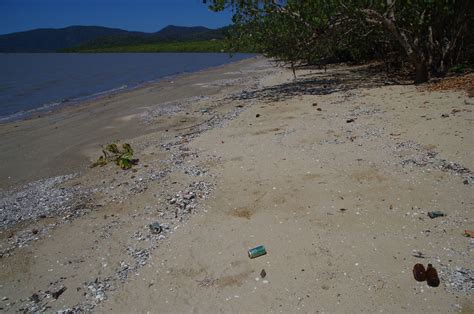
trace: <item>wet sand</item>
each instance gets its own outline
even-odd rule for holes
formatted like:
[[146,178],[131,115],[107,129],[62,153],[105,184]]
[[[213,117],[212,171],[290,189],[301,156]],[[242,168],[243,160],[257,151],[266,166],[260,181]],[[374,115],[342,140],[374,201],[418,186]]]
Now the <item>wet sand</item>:
[[[130,139],[142,135],[191,125],[192,121],[186,122],[178,122],[174,119],[155,121],[151,125],[142,123],[141,115],[163,103],[194,97],[214,95],[221,92],[232,92],[242,78],[251,79],[247,73],[241,74],[239,70],[254,64],[255,58],[189,74],[185,74],[131,91],[112,95],[76,106],[70,106],[38,118],[4,124],[0,124],[0,157],[3,162],[0,172],[0,188],[12,187],[42,178],[80,171],[90,163],[91,154],[95,153],[100,146],[111,141]],[[205,83],[221,81],[223,82],[206,86]]]
[[[22,160],[10,160],[8,170],[17,175],[13,185],[36,178],[78,172],[76,176],[48,189],[47,193],[63,190],[65,207],[42,217],[3,229],[0,238],[4,251],[0,275],[3,311],[71,310],[76,311],[162,313],[193,312],[441,312],[473,312],[472,259],[473,239],[462,236],[465,229],[473,230],[473,144],[474,100],[462,91],[432,92],[410,85],[393,84],[370,71],[369,67],[332,67],[327,71],[301,69],[295,82],[290,71],[274,68],[263,59],[244,61],[168,82],[101,101],[39,119],[23,122],[17,127],[3,126],[2,132],[19,132],[19,143],[12,138],[3,146],[12,153],[18,145],[25,155],[28,137],[38,136],[37,152],[45,145],[56,148],[68,134],[74,134],[74,144],[41,162],[50,168],[30,174],[17,171],[12,167],[35,167]],[[98,145],[113,139],[131,142],[141,162],[131,171],[120,171],[114,164],[88,170],[87,166],[99,152]],[[414,263],[434,264],[442,282],[436,289],[413,279],[412,270]],[[269,254],[249,260],[247,249],[264,244]],[[61,123],[66,130],[44,138],[40,134],[50,134],[51,123]],[[447,216],[430,219],[426,213],[439,209]],[[76,152],[80,153],[70,167],[60,165]],[[160,233],[152,233],[149,224],[157,222],[163,227]],[[41,191],[33,185],[31,195]]]

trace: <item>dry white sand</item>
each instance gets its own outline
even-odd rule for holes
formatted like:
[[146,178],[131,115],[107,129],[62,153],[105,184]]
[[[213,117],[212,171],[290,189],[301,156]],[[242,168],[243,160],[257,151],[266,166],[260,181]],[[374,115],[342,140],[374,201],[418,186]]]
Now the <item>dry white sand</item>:
[[[382,85],[384,81],[364,68],[335,67],[327,71],[301,70],[295,82],[290,72],[272,68],[261,59],[220,68],[214,79],[204,73],[194,76],[192,95],[199,95],[195,90],[215,88],[208,98],[193,98],[163,107],[141,106],[137,109],[116,112],[114,103],[139,103],[146,90],[117,97],[108,105],[117,116],[90,116],[86,108],[68,118],[85,115],[94,123],[113,126],[119,123],[121,132],[135,129],[138,121],[146,121],[127,139],[139,154],[140,163],[135,172],[124,172],[112,165],[88,170],[80,162],[76,166],[83,174],[61,185],[66,189],[77,186],[90,192],[77,209],[87,208],[83,216],[61,222],[50,217],[2,231],[3,246],[22,232],[58,223],[34,241],[2,258],[0,297],[6,297],[0,305],[5,311],[50,307],[47,311],[71,308],[110,312],[174,313],[187,312],[415,312],[472,312],[473,275],[472,264],[473,239],[462,236],[465,229],[473,229],[473,141],[474,101],[463,92],[427,92],[411,85]],[[414,263],[433,264],[441,277],[441,285],[435,289],[414,280],[412,270]],[[247,249],[264,244],[269,254],[255,259],[248,259]],[[160,235],[151,235],[147,225],[156,221],[168,226]],[[80,151],[91,160],[98,152],[88,142]],[[430,219],[426,213],[439,209],[448,216]],[[62,287],[68,288],[55,301],[51,294]],[[37,123],[34,119],[19,126]],[[239,92],[230,98],[224,95]]]

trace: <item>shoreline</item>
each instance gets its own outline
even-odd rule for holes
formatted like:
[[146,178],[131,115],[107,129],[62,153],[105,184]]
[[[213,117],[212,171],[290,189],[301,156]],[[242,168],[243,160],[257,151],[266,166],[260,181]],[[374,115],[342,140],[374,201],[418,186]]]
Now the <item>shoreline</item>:
[[[115,131],[101,138],[102,145],[107,138],[130,143],[141,161],[127,172],[112,164],[83,171],[60,182],[42,182],[25,194],[11,195],[11,208],[29,210],[26,205],[43,210],[53,203],[59,206],[31,221],[0,231],[0,249],[16,246],[2,256],[0,296],[4,296],[0,305],[5,311],[47,311],[152,312],[277,312],[282,311],[375,312],[472,311],[472,239],[461,236],[463,231],[474,229],[472,186],[474,182],[472,151],[472,106],[465,92],[429,92],[410,85],[383,85],[383,80],[360,67],[330,67],[328,71],[305,69],[295,81],[290,70],[274,68],[263,59],[183,78],[179,83],[165,84],[97,103],[88,110],[46,121],[67,123],[73,136],[77,127],[97,137],[116,125]],[[437,268],[442,284],[435,289],[413,279],[412,270],[414,263],[431,263]],[[99,151],[98,145],[82,143],[81,158],[92,161]],[[249,260],[247,249],[264,244],[268,255]],[[440,210],[448,215],[431,219],[428,212]],[[95,129],[82,125],[96,119]],[[107,110],[107,106],[123,109],[119,113]],[[58,154],[58,164],[68,153]]]
[[[22,120],[0,123],[0,134],[4,140],[0,144],[1,151],[0,155],[7,164],[0,171],[0,189],[10,188],[20,185],[45,177],[50,173],[54,175],[62,175],[70,173],[66,168],[71,168],[72,173],[83,167],[89,162],[88,152],[93,144],[96,147],[108,141],[117,140],[117,132],[121,138],[132,138],[143,134],[153,132],[163,127],[144,125],[141,120],[136,126],[130,120],[137,120],[139,115],[148,109],[163,103],[197,95],[205,96],[221,92],[219,87],[203,87],[195,84],[205,83],[209,79],[221,80],[234,79],[246,74],[225,74],[241,67],[260,62],[265,59],[259,56],[189,73],[183,73],[176,76],[143,85],[134,89],[102,96],[97,99],[82,102],[78,105],[62,106],[51,112]],[[38,151],[53,158],[58,158],[62,160],[59,165],[42,159],[44,165],[48,170],[42,172],[41,165],[34,165],[32,151]],[[79,144],[66,140],[67,137],[57,134],[58,130],[69,133],[74,140],[83,142]],[[63,157],[59,157],[64,149],[70,150],[74,148],[79,150],[77,155],[70,153]],[[29,161],[15,159],[16,154],[27,157]],[[98,138],[88,132],[98,132],[102,135]],[[137,97],[142,102],[138,107],[134,102]],[[231,84],[224,89],[232,89],[235,84]],[[88,127],[83,126],[81,122],[92,125]],[[69,163],[64,164],[64,159],[70,159]],[[53,171],[59,166],[62,171]],[[41,135],[36,134],[38,130],[43,131]],[[51,149],[58,151],[51,154]],[[53,146],[48,150],[45,146]],[[64,142],[64,147],[58,142]],[[34,175],[39,170],[40,174]],[[108,126],[103,125],[112,123]]]
[[[98,218],[106,222],[99,237],[106,240],[117,227],[117,217],[122,215],[130,200],[151,190],[151,186],[163,196],[156,200],[164,207],[177,206],[175,210],[159,212],[160,233],[148,235],[148,224],[133,233],[132,238],[138,242],[127,248],[132,256],[132,262],[120,261],[120,269],[107,269],[107,277],[86,283],[89,290],[71,310],[92,310],[111,292],[128,280],[130,275],[147,265],[149,256],[158,246],[169,238],[181,226],[185,225],[192,216],[206,211],[202,204],[207,199],[211,198],[216,184],[215,179],[205,165],[187,164],[194,160],[198,161],[198,153],[188,147],[188,143],[202,134],[216,128],[222,128],[247,109],[247,105],[235,105],[240,102],[234,99],[243,93],[261,88],[259,81],[276,72],[264,59],[258,58],[193,75],[191,80],[199,89],[209,87],[209,83],[216,85],[219,91],[208,96],[196,95],[193,89],[192,96],[161,103],[154,107],[144,124],[148,125],[154,121],[173,120],[165,130],[139,133],[129,141],[140,156],[140,164],[129,171],[117,171],[114,165],[85,170],[75,174],[44,179],[2,194],[2,210],[13,210],[16,216],[8,217],[2,212],[2,225],[0,229],[0,257],[5,263],[1,266],[0,277],[5,284],[0,287],[1,295],[10,294],[2,288],[13,288],[22,295],[33,285],[44,285],[43,279],[19,288],[5,283],[11,275],[19,274],[16,267],[23,267],[19,260],[30,259],[25,251],[48,239],[59,237],[66,229],[81,236],[66,245],[71,248],[80,243],[89,243],[88,236],[96,237],[95,231],[84,233],[84,227]],[[49,302],[48,292],[39,289],[33,298],[20,298],[6,306],[11,310],[20,307],[29,311],[45,310]],[[237,68],[246,79],[236,86],[225,78],[229,75],[236,75]],[[57,281],[49,284],[49,291],[63,291],[63,284],[70,274]],[[190,109],[202,122],[193,119],[183,125],[183,117],[191,116]],[[204,156],[204,163],[215,163],[217,156]],[[157,216],[153,205],[146,210],[148,216]],[[140,215],[133,220],[140,225],[144,217]],[[219,80],[209,80],[209,72],[218,72],[212,75]],[[36,266],[43,267],[46,260],[40,259]],[[145,249],[139,244],[145,239],[148,244]],[[186,180],[178,179],[184,174],[190,177]],[[92,270],[80,270],[86,276]],[[52,253],[47,253],[58,257],[64,253]],[[133,206],[143,206],[140,201]],[[115,252],[117,259],[122,253]],[[176,112],[177,105],[182,108]],[[77,265],[74,261],[68,264]],[[125,237],[131,236],[126,232]]]
[[115,95],[119,95],[123,93],[131,92],[138,89],[149,87],[150,85],[157,84],[163,81],[169,81],[178,79],[182,76],[190,75],[195,73],[195,74],[212,69],[216,69],[220,67],[239,62],[260,57],[258,55],[252,54],[254,55],[244,59],[235,61],[231,61],[227,63],[216,66],[205,67],[196,71],[186,71],[170,75],[168,75],[152,80],[134,84],[130,86],[128,85],[124,85],[107,90],[97,92],[87,96],[83,96],[76,98],[44,104],[36,108],[25,111],[21,111],[1,117],[0,118],[0,125],[10,123],[14,123],[17,121],[27,120],[50,114],[54,114],[55,112],[64,108],[79,106],[91,102],[98,101],[104,98]]

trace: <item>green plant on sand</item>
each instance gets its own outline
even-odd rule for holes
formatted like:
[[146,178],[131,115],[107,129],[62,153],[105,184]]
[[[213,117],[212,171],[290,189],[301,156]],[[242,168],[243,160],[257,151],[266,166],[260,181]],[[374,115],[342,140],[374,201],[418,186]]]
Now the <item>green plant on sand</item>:
[[102,149],[103,155],[99,157],[97,161],[92,164],[91,167],[101,166],[105,166],[108,162],[114,162],[121,168],[125,170],[130,168],[138,163],[138,159],[133,159],[134,152],[130,144],[126,143],[123,144],[121,149],[114,143],[106,145],[105,149]]

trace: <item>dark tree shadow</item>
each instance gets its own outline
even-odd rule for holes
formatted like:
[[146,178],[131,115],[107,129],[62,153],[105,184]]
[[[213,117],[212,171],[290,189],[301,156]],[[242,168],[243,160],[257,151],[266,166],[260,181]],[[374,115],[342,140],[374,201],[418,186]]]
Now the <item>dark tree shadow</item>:
[[378,66],[340,66],[330,69],[326,72],[316,68],[317,72],[313,73],[298,75],[294,81],[261,89],[250,91],[245,91],[237,95],[232,96],[231,99],[240,100],[250,100],[255,99],[267,101],[282,101],[296,96],[309,95],[326,95],[338,92],[343,92],[361,88],[372,88],[389,85],[401,85],[412,84],[406,81],[388,77]]

